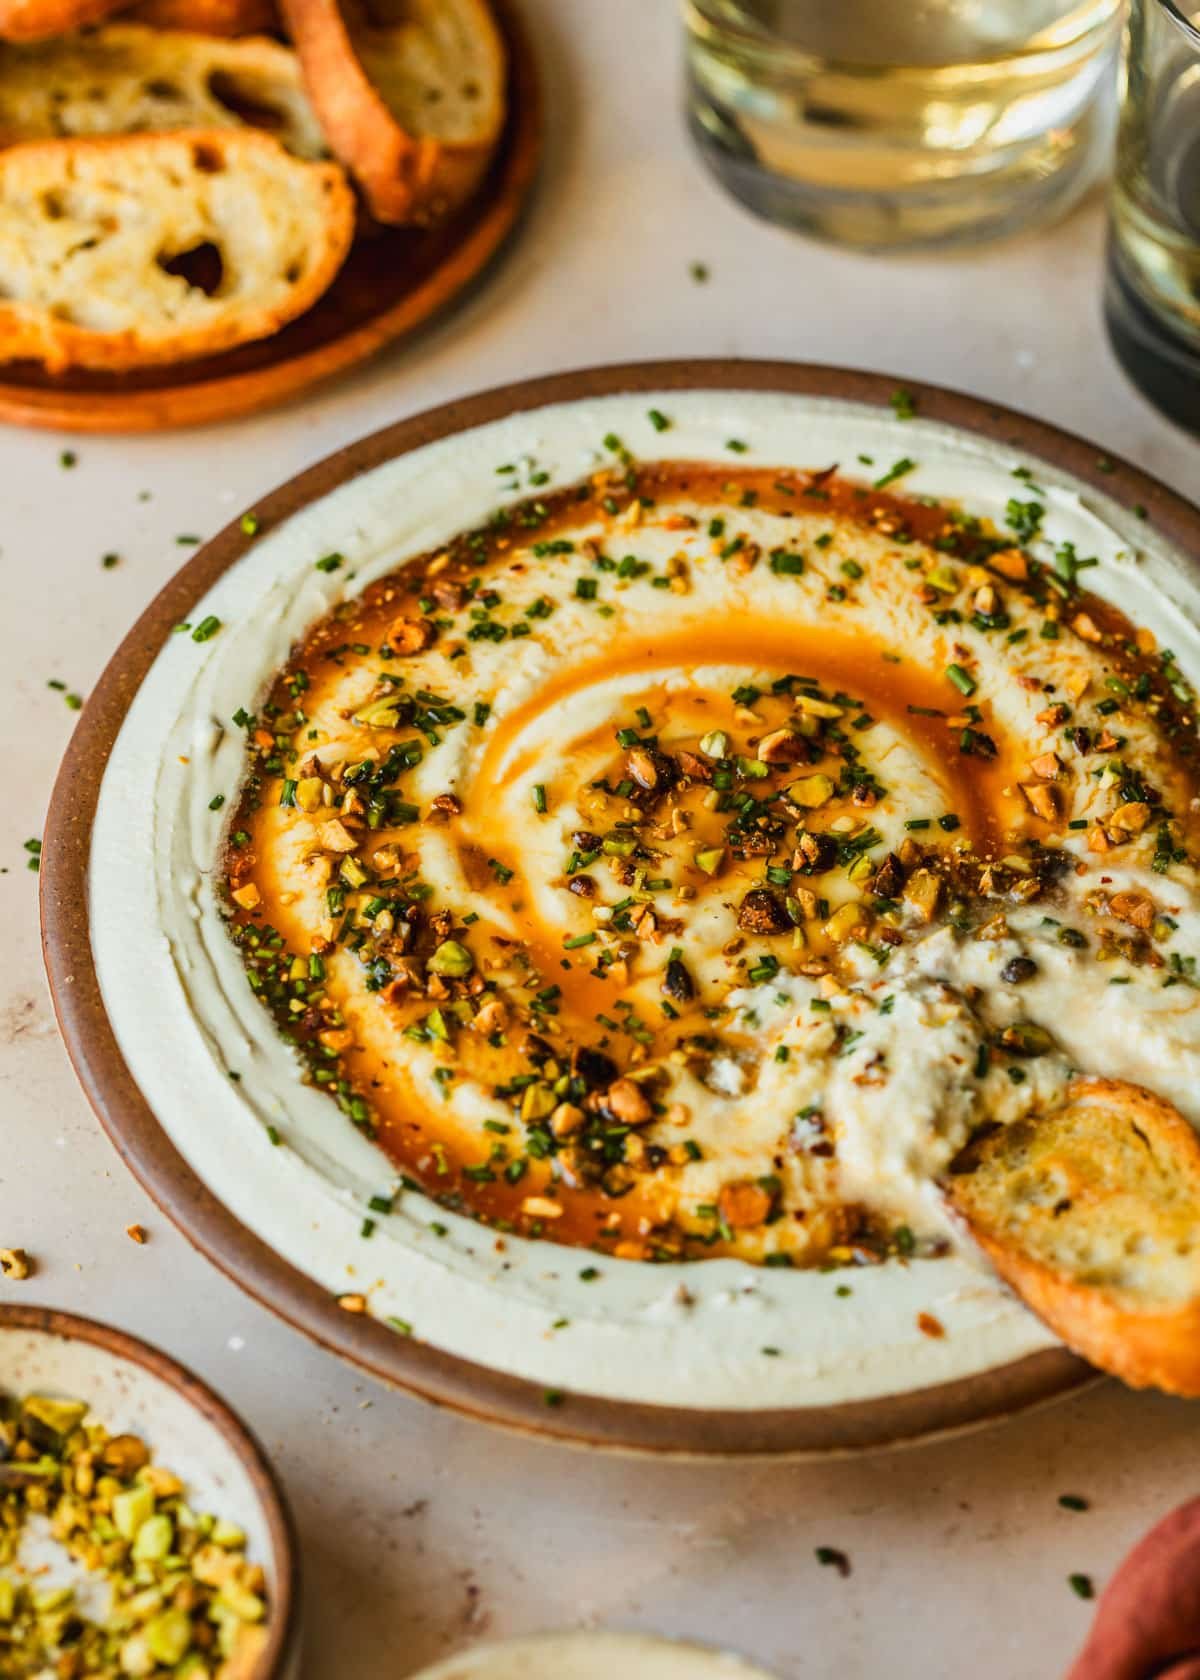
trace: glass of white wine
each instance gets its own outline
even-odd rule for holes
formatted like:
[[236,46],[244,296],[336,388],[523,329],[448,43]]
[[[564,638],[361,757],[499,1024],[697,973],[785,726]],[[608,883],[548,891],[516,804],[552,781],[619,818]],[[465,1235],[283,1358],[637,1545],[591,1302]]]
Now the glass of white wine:
[[864,248],[893,249],[947,246],[1005,234],[1066,209],[1095,178],[1108,156],[1115,105],[1115,69],[1123,0],[682,0],[686,28],[689,124],[712,169],[735,194],[760,214],[808,233]]
[[1124,87],[1112,199],[1106,294],[1106,320],[1111,342],[1125,370],[1149,398],[1179,422],[1200,433],[1200,4],[1166,0],[1133,0],[1126,32]]

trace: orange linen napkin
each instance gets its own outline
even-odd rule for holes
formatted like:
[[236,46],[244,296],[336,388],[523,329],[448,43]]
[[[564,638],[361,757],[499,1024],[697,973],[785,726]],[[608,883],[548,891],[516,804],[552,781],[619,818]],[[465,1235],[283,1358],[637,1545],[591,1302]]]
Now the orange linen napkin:
[[1101,1597],[1087,1644],[1068,1673],[1067,1680],[1200,1680],[1200,1498],[1180,1507],[1156,1526],[1125,1559]]

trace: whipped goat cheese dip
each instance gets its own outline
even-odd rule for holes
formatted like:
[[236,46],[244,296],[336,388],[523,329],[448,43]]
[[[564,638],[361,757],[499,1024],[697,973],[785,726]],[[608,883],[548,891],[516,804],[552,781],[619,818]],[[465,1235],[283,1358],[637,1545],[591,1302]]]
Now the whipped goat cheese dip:
[[1039,1111],[1081,1070],[1145,1083],[1200,1125],[1194,757],[1197,586],[1147,526],[1062,476],[946,428],[825,400],[693,391],[597,399],[542,409],[442,440],[359,477],[260,538],[192,612],[218,631],[168,642],[130,708],[104,779],[91,850],[91,933],[104,1000],[129,1068],[177,1147],[238,1219],[334,1294],[449,1352],[561,1389],[664,1404],[751,1409],[855,1400],[944,1382],[1051,1345],[1053,1339],[991,1276],[947,1216],[937,1183],[974,1128]]

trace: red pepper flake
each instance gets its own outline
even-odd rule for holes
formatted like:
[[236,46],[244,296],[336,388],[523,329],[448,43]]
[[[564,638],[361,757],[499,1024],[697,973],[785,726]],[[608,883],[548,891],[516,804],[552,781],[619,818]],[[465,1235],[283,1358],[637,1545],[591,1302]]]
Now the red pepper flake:
[[135,1223],[126,1227],[126,1235],[134,1242],[140,1245],[144,1245],[148,1240],[148,1235],[145,1229],[142,1225]]
[[946,1331],[942,1323],[933,1314],[922,1312],[917,1315],[916,1323],[919,1329],[923,1334],[933,1339],[940,1339],[945,1337]]

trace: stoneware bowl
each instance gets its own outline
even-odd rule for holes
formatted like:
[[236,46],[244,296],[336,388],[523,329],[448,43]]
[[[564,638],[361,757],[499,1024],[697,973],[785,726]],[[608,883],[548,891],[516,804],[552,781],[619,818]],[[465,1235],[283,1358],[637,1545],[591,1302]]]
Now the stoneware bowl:
[[162,1464],[180,1476],[197,1506],[234,1521],[248,1536],[248,1553],[266,1572],[271,1606],[270,1639],[252,1680],[294,1680],[298,1673],[300,1636],[300,1588],[295,1537],[284,1495],[258,1443],[229,1407],[193,1374],[155,1348],[123,1332],[88,1319],[36,1306],[0,1304],[0,1389],[20,1396],[35,1391],[86,1401],[111,1433],[132,1432],[145,1440]]
[[[390,1382],[469,1415],[567,1442],[631,1451],[695,1455],[835,1453],[877,1448],[998,1418],[1076,1390],[1096,1374],[1060,1346],[1051,1345],[971,1374],[843,1403],[721,1407],[655,1402],[579,1392],[567,1373],[558,1384],[490,1367],[466,1345],[436,1345],[419,1332],[398,1335],[384,1320],[341,1310],[330,1278],[346,1257],[332,1248],[329,1276],[317,1276],[313,1221],[283,1193],[248,1202],[239,1150],[226,1151],[213,1171],[196,1166],[195,1139],[180,1140],[154,1111],[130,1069],[107,1011],[94,958],[90,871],[92,835],[109,761],[118,764],[122,729],[172,632],[244,560],[252,566],[264,551],[237,519],[196,554],[163,589],[115,655],[85,707],[59,775],[45,833],[41,880],[44,947],[60,1027],[81,1082],[123,1159],[189,1239],[244,1289],[324,1346]],[[766,393],[801,402],[834,400],[859,412],[889,417],[896,381],[886,376],[787,363],[695,361],[650,363],[582,371],[510,385],[412,417],[343,449],[255,503],[252,530],[269,535],[313,514],[332,523],[320,553],[337,546],[336,497],[376,470],[393,471],[410,454],[476,428],[518,421],[553,403],[659,394],[710,393],[724,415],[740,393]],[[961,394],[912,384],[921,424],[929,421],[1064,478],[1133,528],[1153,533],[1189,566],[1200,553],[1200,512],[1142,471],[1100,455],[1095,446],[1026,417]],[[338,1215],[357,1244],[358,1221],[339,1205]],[[286,1245],[267,1222],[290,1219]]]
[[770,1676],[731,1653],[684,1642],[631,1633],[578,1631],[543,1634],[474,1647],[415,1675],[412,1680],[771,1680]]

